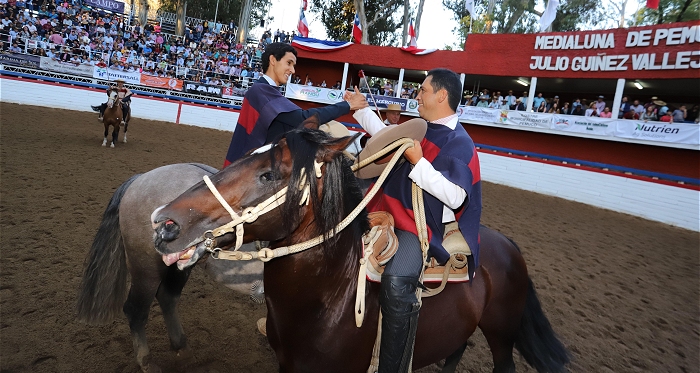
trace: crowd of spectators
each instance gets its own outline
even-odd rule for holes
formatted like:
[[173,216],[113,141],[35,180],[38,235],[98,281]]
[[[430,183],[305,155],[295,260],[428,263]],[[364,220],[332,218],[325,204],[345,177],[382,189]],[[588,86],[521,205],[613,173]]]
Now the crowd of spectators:
[[137,72],[164,77],[173,77],[208,84],[238,86],[258,77],[261,72],[259,60],[266,44],[263,39],[256,45],[249,45],[236,42],[235,26],[223,31],[220,23],[201,22],[187,27],[184,37],[162,33],[159,24],[127,25],[123,16],[79,5],[78,0],[63,2],[55,0],[25,0],[1,0],[0,5],[0,50],[49,57],[55,60],[77,65],[84,64],[96,65],[129,72]]
[[[638,99],[632,100],[627,96],[623,96],[618,115],[618,119],[639,119],[647,121],[662,121],[672,123],[700,123],[700,108],[697,104],[689,110],[682,104],[675,106],[669,104],[655,96],[644,102]],[[551,98],[545,98],[542,93],[538,93],[536,97],[532,98],[532,112],[573,115],[591,117],[612,118],[612,104],[606,101],[604,96],[600,95],[596,99],[589,101],[584,98],[575,98],[571,103],[562,101],[557,94]],[[520,96],[514,95],[510,89],[504,97],[499,90],[494,92],[484,88],[478,95],[465,94],[462,101],[462,105],[490,108],[526,111],[529,99],[527,90]]]

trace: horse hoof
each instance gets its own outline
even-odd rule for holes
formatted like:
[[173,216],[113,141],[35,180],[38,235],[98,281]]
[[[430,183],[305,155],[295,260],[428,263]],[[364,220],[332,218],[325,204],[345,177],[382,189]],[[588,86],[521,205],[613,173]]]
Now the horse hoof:
[[114,148],[115,146],[115,144],[113,143],[111,143],[110,148]]
[[123,143],[127,143],[127,140],[126,137],[123,141]]
[[258,330],[263,336],[267,336],[266,323],[266,317],[262,318],[260,318],[256,323],[256,325]]

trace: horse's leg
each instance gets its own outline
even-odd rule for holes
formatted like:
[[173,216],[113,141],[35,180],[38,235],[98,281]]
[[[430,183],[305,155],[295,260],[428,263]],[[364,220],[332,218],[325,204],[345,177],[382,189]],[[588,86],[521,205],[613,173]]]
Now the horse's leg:
[[104,137],[103,141],[102,146],[106,146],[107,144],[107,139],[109,132],[109,126],[108,124],[104,124]]
[[126,316],[129,321],[129,325],[132,336],[132,340],[137,362],[144,372],[152,373],[161,371],[159,367],[150,361],[151,358],[146,336],[145,329],[149,314],[151,304],[152,304],[161,281],[160,277],[154,277],[154,274],[142,275],[135,273],[137,269],[131,269],[132,279],[131,286],[127,300],[124,305],[123,310]]
[[176,351],[178,356],[184,359],[188,359],[192,357],[187,345],[187,339],[180,322],[177,307],[181,293],[189,277],[191,271],[191,267],[184,271],[178,270],[176,266],[171,266],[168,269],[164,279],[161,284],[156,294],[156,297],[161,308],[170,340],[171,348]]
[[445,359],[445,363],[440,373],[452,373],[456,372],[456,369],[468,345],[469,344],[465,342],[463,345]]
[[127,143],[127,136],[128,126],[130,118],[130,112],[125,118],[124,132],[123,141],[125,143]]
[[119,129],[120,127],[118,123],[116,125],[115,123],[113,127],[112,138],[112,142],[110,146],[111,147],[113,148],[118,141],[118,137]]

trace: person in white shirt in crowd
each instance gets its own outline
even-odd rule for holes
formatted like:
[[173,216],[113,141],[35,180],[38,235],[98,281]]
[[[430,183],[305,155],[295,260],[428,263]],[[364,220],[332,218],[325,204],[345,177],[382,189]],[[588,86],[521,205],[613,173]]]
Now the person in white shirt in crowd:
[[515,105],[516,99],[517,98],[513,95],[513,91],[509,89],[508,94],[508,95],[504,97],[505,101],[505,103],[507,106],[509,108],[514,105]]
[[645,109],[643,105],[641,105],[639,100],[634,100],[632,107],[632,111],[633,109],[637,115],[640,116],[645,113]]
[[501,104],[499,100],[497,95],[493,95],[491,99],[491,102],[489,102],[488,107],[489,108],[499,109],[501,108]]

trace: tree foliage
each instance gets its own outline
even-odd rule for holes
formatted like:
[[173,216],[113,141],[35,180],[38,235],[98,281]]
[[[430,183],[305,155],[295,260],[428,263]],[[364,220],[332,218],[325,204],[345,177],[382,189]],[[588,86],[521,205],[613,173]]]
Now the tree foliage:
[[[401,39],[400,29],[403,25],[403,2],[396,0],[365,0],[363,4],[368,25],[364,31],[368,33],[370,44],[387,46],[396,44]],[[351,40],[351,35],[355,12],[354,0],[312,0],[309,10],[319,16],[329,38],[333,40]]]
[[640,8],[635,14],[630,25],[635,26],[657,24],[669,23],[696,20],[700,19],[700,0],[660,0],[658,9],[650,9],[645,7],[646,1],[640,3]]
[[[214,20],[215,13],[217,16],[217,21],[228,24],[230,21],[234,21],[235,25],[239,23],[239,19],[245,0],[218,0],[218,12],[216,11],[217,7],[217,0],[186,0],[187,4],[186,12],[186,16],[196,18],[207,20]],[[259,24],[261,20],[266,18],[270,0],[253,0],[251,7],[251,17],[250,24],[253,25]],[[168,12],[175,13],[178,5],[178,0],[160,0],[160,10]]]

